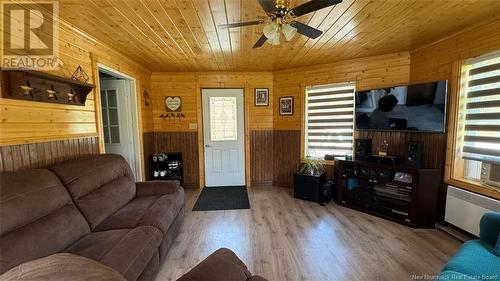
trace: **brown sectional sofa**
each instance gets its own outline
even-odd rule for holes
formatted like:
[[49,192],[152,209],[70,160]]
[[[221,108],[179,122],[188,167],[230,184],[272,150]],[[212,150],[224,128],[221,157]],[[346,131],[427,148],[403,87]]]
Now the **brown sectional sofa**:
[[184,217],[184,191],[177,181],[152,182],[136,183],[131,170],[126,161],[119,155],[104,154],[97,156],[72,160],[44,169],[36,169],[0,174],[0,274],[22,263],[57,253],[70,253],[89,258],[115,270],[129,280],[151,280],[178,233]]
[[[184,192],[178,181],[136,182],[128,164],[120,155],[104,154],[65,162],[43,169],[36,169],[0,174],[0,275],[0,281],[43,280],[108,280],[112,281],[153,280],[162,261],[179,232],[184,218]],[[219,249],[182,277],[178,281],[266,281],[261,277],[252,275],[242,261],[229,249]]]

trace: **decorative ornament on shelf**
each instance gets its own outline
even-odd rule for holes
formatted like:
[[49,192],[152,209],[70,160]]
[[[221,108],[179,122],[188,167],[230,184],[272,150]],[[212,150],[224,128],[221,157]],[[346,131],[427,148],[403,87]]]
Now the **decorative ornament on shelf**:
[[82,68],[80,65],[79,65],[72,75],[72,79],[85,83],[86,83],[89,81],[89,77],[86,73]]
[[380,149],[378,154],[380,155],[378,156],[387,156],[388,154],[389,144],[387,140],[383,140],[382,145],[381,143]]
[[48,94],[48,99],[52,99],[53,98],[57,100],[57,96],[56,95],[57,91],[55,91],[53,85],[51,85],[51,89],[46,90],[46,91]]
[[21,85],[20,87],[24,92],[22,93],[26,96],[29,96],[33,97],[33,95],[31,91],[35,88],[31,87],[29,81],[28,82],[27,80],[26,85]]
[[76,103],[75,98],[75,93],[74,95],[73,90],[71,90],[71,91],[67,93],[68,101],[68,103],[72,103],[70,102]]

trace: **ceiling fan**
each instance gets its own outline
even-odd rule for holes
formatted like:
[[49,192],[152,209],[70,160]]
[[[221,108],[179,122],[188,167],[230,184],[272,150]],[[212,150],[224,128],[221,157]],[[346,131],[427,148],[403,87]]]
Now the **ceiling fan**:
[[252,47],[255,48],[259,48],[267,41],[273,45],[279,45],[281,33],[284,35],[286,41],[291,40],[297,32],[298,33],[308,37],[314,39],[320,36],[323,32],[317,29],[302,23],[295,20],[295,18],[342,2],[342,0],[312,0],[293,8],[289,8],[290,0],[257,0],[260,5],[266,13],[268,18],[267,20],[256,20],[237,23],[232,23],[219,25],[219,28],[229,28],[256,25],[267,23],[263,30],[263,34]]

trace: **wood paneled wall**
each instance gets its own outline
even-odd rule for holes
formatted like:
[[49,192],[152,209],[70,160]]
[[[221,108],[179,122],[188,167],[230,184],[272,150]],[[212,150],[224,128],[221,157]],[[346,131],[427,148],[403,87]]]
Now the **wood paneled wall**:
[[[85,107],[6,99],[0,98],[0,146],[5,145],[25,143],[33,143],[43,141],[68,139],[77,137],[98,136],[98,126],[96,121],[95,90],[88,97]],[[96,71],[97,63],[101,63],[125,73],[137,79],[138,97],[142,107],[140,111],[142,124],[141,128],[145,131],[150,131],[152,127],[152,108],[145,107],[142,98],[142,88],[150,88],[150,71],[146,68],[124,56],[112,48],[96,41],[89,37],[82,34],[61,21],[59,33],[59,57],[63,64],[56,70],[51,72],[59,76],[70,77],[79,64],[86,71],[90,78],[90,83],[96,83]]]
[[[452,68],[454,62],[475,57],[492,52],[500,50],[500,17],[495,20],[476,26],[450,37],[427,46],[411,51],[411,59],[410,80],[414,83],[444,79],[450,80],[452,75]],[[450,93],[452,98],[458,95],[456,93]]]
[[293,188],[293,178],[300,162],[300,155],[301,147],[300,149],[301,139],[300,141],[301,134],[300,130],[275,130],[273,134],[274,149],[273,160],[273,185]]
[[372,139],[373,153],[378,153],[380,146],[384,140],[388,140],[389,146],[388,155],[399,155],[403,157],[405,150],[405,141],[420,141],[424,143],[423,164],[423,168],[430,169],[437,169],[444,170],[446,145],[446,134],[440,133],[420,133],[398,132],[381,132],[359,131],[357,134],[359,138],[367,138]]
[[[305,90],[307,86],[347,82],[356,82],[356,86],[358,90],[368,89],[372,88],[405,84],[409,83],[410,69],[410,54],[406,52],[363,58],[342,61],[335,63],[278,71],[274,73],[274,103],[277,105],[274,110],[274,130],[301,130],[303,110],[303,104],[305,97]],[[278,109],[279,98],[283,96],[294,96],[294,116],[280,116]]]
[[[153,119],[155,132],[192,132],[197,133],[198,137],[199,164],[200,178],[199,182],[203,184],[204,176],[202,117],[201,92],[202,88],[240,88],[244,89],[245,102],[244,101],[245,115],[245,154],[246,164],[247,184],[251,184],[251,165],[250,132],[254,130],[269,130],[273,128],[273,109],[272,96],[273,76],[272,72],[231,72],[225,73],[205,72],[171,73],[161,72],[163,73],[153,73],[151,78],[152,84]],[[166,96],[180,96],[182,100],[182,111],[185,116],[182,120],[172,120],[159,118],[162,114],[166,113],[164,101]],[[254,106],[254,88],[269,88],[270,92],[270,104],[266,107]],[[253,158],[258,157],[254,153]]]
[[[467,30],[449,37],[430,45],[411,51],[411,60],[410,79],[412,83],[441,80],[448,80],[448,101],[449,107],[447,119],[448,121],[448,128],[447,145],[445,146],[446,154],[444,166],[444,179],[449,180],[453,172],[454,152],[456,142],[455,133],[457,112],[454,110],[459,98],[460,68],[464,60],[486,54],[492,52],[500,51],[500,19],[498,19],[482,24],[474,26]],[[492,197],[498,196],[498,192],[491,192],[491,188],[484,188],[476,184],[462,181],[451,180],[454,185],[475,192],[479,192]],[[439,219],[443,220],[447,187],[443,184],[439,197]]]
[[250,163],[251,181],[252,185],[271,185],[273,181],[274,152],[275,150],[273,139],[273,130],[252,130],[250,133]]
[[59,162],[84,156],[93,155],[98,154],[98,144],[97,137],[85,137],[83,138],[70,139],[38,143],[1,146],[0,149],[0,171],[14,171],[32,168],[42,168]]
[[198,137],[196,132],[156,132],[152,133],[145,133],[144,152],[145,162],[148,163],[152,155],[157,152],[182,152],[183,164],[184,187],[189,188],[195,188],[199,187],[199,176],[198,153]]
[[[101,139],[99,109],[98,80],[98,63],[110,67],[128,75],[136,79],[136,88],[138,107],[140,135],[144,132],[149,132],[153,130],[152,112],[152,105],[146,107],[143,97],[144,89],[151,89],[150,81],[151,71],[139,63],[123,55],[120,51],[100,42],[61,20],[59,24],[59,58],[62,62],[57,70],[49,72],[59,76],[70,77],[79,64],[89,76],[89,82],[97,86],[89,96],[84,107],[6,99],[0,98],[0,147],[13,145],[32,144],[43,142],[59,143],[72,142],[76,138],[85,138],[90,137],[94,139],[98,146],[98,151],[103,151],[103,143]],[[40,162],[51,162],[51,154],[39,154],[34,156]],[[48,157],[44,161],[42,157]]]
[[[151,75],[154,130],[156,132],[169,132],[196,131],[202,129],[189,129],[189,123],[197,124],[201,116],[198,111],[201,110],[201,104],[198,104],[202,88],[244,88],[245,100],[246,117],[248,120],[248,128],[251,130],[259,130],[272,129],[273,125],[273,109],[272,98],[273,76],[272,72],[202,72],[173,73],[167,72],[156,72]],[[164,100],[166,96],[180,96],[182,99],[182,111],[185,116],[185,120],[175,121],[161,120],[160,115],[165,113],[165,107]],[[270,105],[266,107],[254,106],[254,88],[270,88]]]

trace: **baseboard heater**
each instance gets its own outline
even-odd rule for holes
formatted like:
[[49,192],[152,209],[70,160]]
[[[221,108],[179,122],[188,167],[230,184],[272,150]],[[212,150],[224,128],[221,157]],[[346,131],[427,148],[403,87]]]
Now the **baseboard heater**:
[[484,196],[451,186],[448,186],[446,200],[445,217],[445,221],[467,232],[476,236],[479,236],[479,223],[483,214],[488,211],[500,211],[500,201]]

